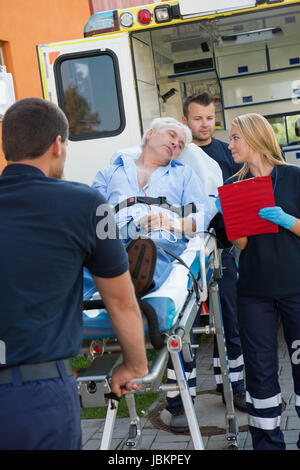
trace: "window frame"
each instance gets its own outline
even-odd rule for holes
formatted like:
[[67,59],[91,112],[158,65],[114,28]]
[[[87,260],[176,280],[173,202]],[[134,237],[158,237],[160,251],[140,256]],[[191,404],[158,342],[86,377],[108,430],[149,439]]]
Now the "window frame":
[[4,54],[3,51],[3,44],[0,40],[0,66],[5,66]]
[[116,85],[118,107],[119,107],[120,125],[117,130],[96,132],[88,134],[73,135],[70,130],[69,136],[69,140],[74,141],[78,141],[96,139],[116,136],[122,133],[126,125],[126,121],[124,104],[121,83],[118,58],[114,51],[107,49],[101,50],[97,49],[90,51],[79,51],[60,55],[54,62],[54,75],[57,92],[58,105],[65,113],[64,91],[61,70],[62,63],[67,60],[101,56],[106,55],[110,56],[112,59]]

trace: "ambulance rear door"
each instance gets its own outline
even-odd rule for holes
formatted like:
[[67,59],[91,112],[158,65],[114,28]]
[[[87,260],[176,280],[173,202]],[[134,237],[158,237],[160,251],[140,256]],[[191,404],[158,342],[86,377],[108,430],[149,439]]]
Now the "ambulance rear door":
[[112,153],[122,148],[140,144],[141,135],[140,119],[137,101],[129,37],[126,32],[102,36],[95,36],[77,40],[38,46],[37,48],[44,98],[58,104],[64,111],[68,118],[70,126],[70,132],[67,159],[65,169],[65,176],[67,180],[78,181],[91,184],[98,170],[109,164]]

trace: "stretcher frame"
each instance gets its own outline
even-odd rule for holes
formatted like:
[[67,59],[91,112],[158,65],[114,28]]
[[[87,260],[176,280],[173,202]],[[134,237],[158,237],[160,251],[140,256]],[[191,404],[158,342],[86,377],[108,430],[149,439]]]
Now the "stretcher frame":
[[[218,346],[223,384],[223,389],[226,406],[225,419],[227,448],[234,450],[238,448],[238,424],[234,408],[233,397],[224,331],[218,285],[217,281],[222,276],[222,268],[220,263],[221,251],[217,247],[217,243],[215,238],[214,247],[206,265],[204,250],[200,250],[200,271],[201,275],[199,280],[200,298],[197,298],[193,284],[177,321],[170,331],[164,332],[165,338],[164,344],[153,363],[149,368],[149,373],[144,377],[131,381],[142,386],[138,393],[179,391],[181,396],[193,444],[195,450],[204,450],[204,445],[187,383],[182,358],[188,362],[192,360],[192,347],[190,341],[190,334],[215,334]],[[100,450],[110,450],[112,438],[118,407],[118,400],[110,395],[109,378],[114,367],[123,361],[118,341],[107,342],[99,355],[94,360],[91,366],[82,373],[77,379],[82,406],[91,407],[107,405],[107,411],[101,443]],[[129,432],[123,448],[128,449],[139,449],[142,438],[141,423],[136,411],[134,396],[135,392],[128,392],[125,396],[130,418]],[[209,326],[193,328],[194,321],[200,309],[202,303],[209,298],[210,309]],[[166,367],[169,355],[170,355],[174,369],[177,384],[162,384],[161,380]],[[146,349],[154,347],[146,341]],[[90,346],[89,351],[94,350]],[[215,232],[211,231],[212,237]],[[206,243],[210,240],[208,236]],[[104,356],[104,351],[108,353]]]

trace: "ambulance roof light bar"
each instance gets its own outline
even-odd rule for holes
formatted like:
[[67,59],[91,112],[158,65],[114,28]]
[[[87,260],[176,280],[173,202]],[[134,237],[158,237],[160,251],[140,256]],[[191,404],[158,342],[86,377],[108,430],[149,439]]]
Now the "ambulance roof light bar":
[[163,23],[171,22],[172,20],[180,18],[179,5],[173,2],[170,4],[150,5],[121,10],[113,10],[95,13],[87,22],[84,28],[84,37],[107,33],[123,30],[121,28],[128,29],[133,27],[139,29],[141,27],[150,25],[153,26]]
[[205,2],[197,0],[179,0],[179,5],[181,17],[185,19],[205,15],[207,15],[225,12],[233,10],[240,10],[255,7],[259,3],[255,0],[210,0],[209,2]]

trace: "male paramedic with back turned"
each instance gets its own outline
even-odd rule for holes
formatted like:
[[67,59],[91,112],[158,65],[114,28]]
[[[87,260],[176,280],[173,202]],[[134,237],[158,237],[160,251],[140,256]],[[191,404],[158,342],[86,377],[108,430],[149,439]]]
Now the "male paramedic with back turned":
[[[9,108],[3,119],[2,136],[4,154],[8,163],[0,178],[0,256],[1,260],[0,281],[0,338],[6,344],[6,364],[0,364],[0,449],[61,449],[68,450],[81,448],[80,409],[76,380],[73,375],[70,358],[79,353],[82,337],[82,299],[83,265],[89,269],[106,305],[112,325],[121,344],[124,361],[112,374],[111,390],[119,396],[129,390],[138,388],[129,381],[147,374],[147,367],[142,322],[129,273],[127,255],[119,239],[101,239],[96,236],[96,227],[101,219],[96,213],[98,206],[107,203],[101,194],[85,185],[61,181],[66,155],[68,123],[63,112],[55,105],[39,98],[28,98],[19,101]],[[113,213],[107,215],[114,224]]]

